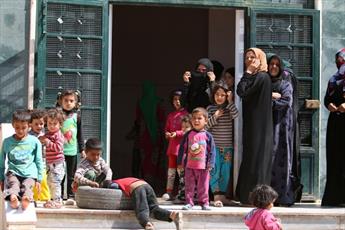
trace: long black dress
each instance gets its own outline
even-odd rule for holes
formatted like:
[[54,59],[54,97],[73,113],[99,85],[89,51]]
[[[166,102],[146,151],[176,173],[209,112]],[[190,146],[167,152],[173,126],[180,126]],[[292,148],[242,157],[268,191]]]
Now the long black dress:
[[[324,193],[322,200],[322,206],[336,206],[345,203],[345,113],[335,112],[330,112],[327,125],[326,144],[327,175],[327,179]],[[329,83],[327,91],[324,100],[324,104],[327,108],[330,103],[333,103],[337,108],[340,104],[345,103],[345,100],[343,92],[343,85],[332,84],[332,81],[335,82],[334,75]]]
[[270,185],[271,180],[273,129],[272,120],[272,102],[271,79],[266,72],[260,72],[253,76],[246,73],[241,79],[237,87],[237,93],[242,99],[243,127],[243,135],[242,139],[243,145],[243,151],[242,162],[240,168],[238,182],[236,190],[236,195],[242,204],[249,204],[248,195],[257,184],[265,184]]

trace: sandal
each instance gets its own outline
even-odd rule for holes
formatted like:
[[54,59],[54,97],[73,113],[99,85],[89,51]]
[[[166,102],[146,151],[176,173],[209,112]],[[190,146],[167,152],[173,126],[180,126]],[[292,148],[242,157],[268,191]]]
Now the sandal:
[[214,201],[214,206],[217,207],[223,207],[223,205],[222,201],[218,200],[216,201]]
[[57,209],[61,208],[62,206],[62,204],[60,202],[56,201],[50,201],[52,200],[48,201],[43,205],[44,208]]
[[145,230],[154,230],[155,229],[152,223],[151,222],[147,222],[146,227],[145,225]]

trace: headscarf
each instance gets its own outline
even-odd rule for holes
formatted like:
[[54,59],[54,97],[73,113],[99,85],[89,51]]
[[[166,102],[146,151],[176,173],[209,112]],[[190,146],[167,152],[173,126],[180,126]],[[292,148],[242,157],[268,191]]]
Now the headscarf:
[[282,79],[282,75],[284,68],[283,60],[277,55],[272,53],[268,54],[267,55],[267,61],[268,65],[274,58],[278,60],[279,62],[279,66],[278,64],[279,70],[278,75],[275,77],[271,76],[268,70],[268,74],[270,75],[272,83],[272,92],[277,92],[279,91]]
[[207,70],[207,72],[208,72],[212,71],[213,73],[214,68],[212,62],[207,58],[202,58],[198,60],[196,68],[200,65],[200,64],[205,66]]
[[261,49],[257,48],[250,48],[245,51],[244,56],[245,56],[247,52],[252,51],[255,53],[256,58],[258,58],[260,62],[259,68],[258,66],[256,73],[257,72],[267,72],[267,64],[266,55]]
[[170,97],[169,97],[171,105],[174,106],[173,104],[173,100],[174,96],[180,96],[180,99],[181,107],[184,107],[185,106],[185,102],[183,92],[181,89],[176,89],[170,92]]
[[[327,90],[329,95],[331,95],[334,93],[337,86],[342,86],[343,91],[345,94],[345,48],[343,48],[338,51],[337,52],[335,56],[336,60],[336,63],[338,70],[331,78],[329,81]],[[340,55],[343,59],[342,61],[338,61],[337,59]]]
[[150,136],[153,141],[156,141],[157,137],[158,124],[157,119],[157,106],[160,101],[160,99],[156,94],[156,89],[153,83],[149,81],[144,81],[142,88],[143,92],[143,95],[139,102],[139,105],[143,114],[144,120],[148,129]]

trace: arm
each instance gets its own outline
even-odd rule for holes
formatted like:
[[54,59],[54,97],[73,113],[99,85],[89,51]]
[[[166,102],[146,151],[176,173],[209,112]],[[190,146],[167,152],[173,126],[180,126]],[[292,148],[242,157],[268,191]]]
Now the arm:
[[263,216],[262,221],[263,226],[265,226],[265,229],[270,230],[280,230],[282,229],[282,225],[281,224],[272,214],[267,211],[267,213]]
[[5,178],[5,167],[6,151],[5,153],[6,139],[3,143],[0,154],[0,182],[3,182]]
[[237,86],[237,94],[242,98],[244,98],[253,94],[260,90],[262,90],[263,85],[266,84],[271,84],[271,80],[269,76],[268,76],[266,72],[260,72],[255,75],[252,75],[248,73],[244,73],[243,76]]
[[75,173],[74,180],[78,185],[88,185],[92,187],[99,187],[98,183],[90,180],[84,177],[85,173],[90,169],[85,163],[86,162],[82,161],[77,169]]
[[78,113],[77,116],[77,138],[79,151],[80,153],[84,151],[84,139],[82,129],[82,123],[80,113]]
[[42,146],[39,140],[37,138],[35,150],[35,162],[37,169],[37,173],[38,173],[37,177],[37,181],[40,183],[42,180],[43,176],[43,172],[44,168],[42,156]]
[[111,169],[107,163],[102,159],[101,158],[101,163],[100,161],[102,171],[106,176],[105,180],[111,181],[112,180],[112,176],[113,174]]
[[216,148],[214,140],[211,134],[209,133],[207,133],[208,138],[207,143],[207,155],[208,153],[207,160],[207,164],[206,164],[208,169],[210,170],[214,168],[215,164]]
[[59,131],[54,134],[55,135],[50,136],[46,136],[47,139],[46,144],[46,151],[59,153],[62,152],[63,152],[64,138],[64,137],[60,131]]
[[234,119],[238,117],[239,115],[239,113],[235,104],[236,103],[231,102],[233,103],[229,103],[226,108],[229,109],[230,115],[231,118]]
[[282,110],[288,107],[291,107],[292,105],[292,87],[290,83],[286,81],[285,80],[283,85],[282,83],[281,96],[279,99],[272,100],[273,104],[273,109],[276,110]]

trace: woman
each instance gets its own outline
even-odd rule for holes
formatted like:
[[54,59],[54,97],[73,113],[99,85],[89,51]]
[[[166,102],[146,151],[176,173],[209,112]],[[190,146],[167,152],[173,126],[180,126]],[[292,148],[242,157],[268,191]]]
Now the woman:
[[278,198],[275,202],[277,205],[290,206],[294,204],[294,193],[292,180],[293,178],[292,172],[293,156],[293,111],[292,107],[293,97],[293,91],[291,83],[288,81],[283,79],[283,64],[281,58],[276,55],[272,55],[268,60],[268,72],[271,78],[272,84],[272,100],[273,122],[273,145],[272,174],[271,185],[278,194]]
[[338,206],[345,203],[345,156],[344,151],[345,147],[344,143],[345,137],[345,83],[345,47],[336,53],[335,59],[338,71],[330,78],[324,100],[324,104],[330,112],[327,125],[326,144],[327,175],[327,180],[321,206]]
[[267,64],[265,52],[257,48],[251,48],[245,51],[245,72],[237,87],[237,93],[242,99],[243,123],[243,151],[242,162],[240,168],[238,182],[236,190],[236,194],[242,204],[250,204],[248,198],[249,194],[257,184],[270,184],[271,180],[272,150],[272,144],[273,140],[272,131],[272,102],[271,81],[267,71]]

